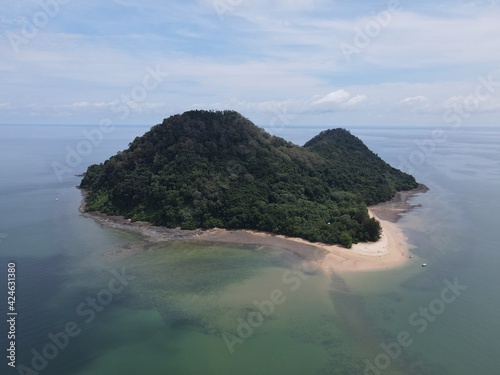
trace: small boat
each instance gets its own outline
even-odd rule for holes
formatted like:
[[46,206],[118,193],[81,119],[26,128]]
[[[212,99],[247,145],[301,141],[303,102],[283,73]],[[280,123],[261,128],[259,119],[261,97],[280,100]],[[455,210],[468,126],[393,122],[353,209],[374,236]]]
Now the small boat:
[[428,264],[424,263],[423,262],[422,267],[426,267],[427,265]]
[[412,259],[413,257],[413,255],[411,255],[410,254],[409,259]]

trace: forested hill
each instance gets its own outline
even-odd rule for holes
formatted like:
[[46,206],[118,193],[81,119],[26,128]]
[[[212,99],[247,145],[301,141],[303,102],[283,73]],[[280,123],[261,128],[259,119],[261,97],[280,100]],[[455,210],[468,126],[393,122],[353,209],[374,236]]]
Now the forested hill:
[[170,227],[201,228],[255,229],[329,243],[340,243],[349,248],[353,242],[375,240],[380,237],[380,224],[368,216],[367,205],[391,199],[397,190],[409,190],[418,186],[413,177],[391,167],[368,149],[359,139],[342,129],[329,130],[321,133],[301,147],[267,133],[234,111],[191,111],[167,119],[131,143],[128,148],[101,164],[89,166],[80,187],[87,190],[87,209]]

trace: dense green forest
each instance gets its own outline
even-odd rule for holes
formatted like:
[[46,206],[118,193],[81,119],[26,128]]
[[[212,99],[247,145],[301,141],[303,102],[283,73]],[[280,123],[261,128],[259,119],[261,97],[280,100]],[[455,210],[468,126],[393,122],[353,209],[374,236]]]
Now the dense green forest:
[[88,192],[86,200],[88,211],[98,211],[164,226],[188,229],[199,228],[255,229],[327,243],[339,243],[347,247],[359,241],[372,241],[379,239],[381,230],[379,222],[368,216],[367,205],[389,200],[397,191],[413,189],[418,185],[413,177],[393,168],[368,149],[363,142],[346,130],[338,129],[324,131],[301,147],[269,134],[235,111],[191,111],[167,119],[130,143],[129,148],[101,164],[89,166],[80,186]]

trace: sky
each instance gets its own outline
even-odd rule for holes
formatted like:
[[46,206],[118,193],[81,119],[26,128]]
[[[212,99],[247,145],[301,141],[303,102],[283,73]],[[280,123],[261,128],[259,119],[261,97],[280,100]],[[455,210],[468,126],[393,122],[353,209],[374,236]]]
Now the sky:
[[0,124],[97,124],[108,119],[117,124],[156,124],[171,115],[194,109],[236,110],[262,127],[301,126],[495,126],[500,122],[500,1],[358,0],[199,0],[195,1],[125,0],[48,0],[15,2],[0,0]]

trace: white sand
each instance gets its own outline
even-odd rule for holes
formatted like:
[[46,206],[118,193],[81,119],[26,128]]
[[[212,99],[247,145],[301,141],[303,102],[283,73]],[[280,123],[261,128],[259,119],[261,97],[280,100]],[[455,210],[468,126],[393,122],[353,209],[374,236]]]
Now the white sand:
[[[379,241],[372,243],[360,243],[353,245],[351,249],[346,249],[339,246],[332,246],[322,245],[321,247],[329,251],[329,253],[323,261],[321,265],[325,271],[365,271],[389,269],[401,266],[409,259],[409,245],[405,236],[402,230],[397,224],[377,218],[380,222],[382,227],[382,235]],[[370,215],[375,216],[371,210]]]
[[370,271],[390,269],[402,266],[409,258],[409,245],[405,236],[402,230],[397,224],[380,219],[369,209],[370,215],[377,218],[381,224],[382,228],[382,235],[380,241],[369,243],[362,243],[354,244],[350,250],[338,245],[330,245],[319,243],[312,243],[302,239],[254,231],[243,231],[259,238],[266,238],[269,245],[273,245],[273,239],[277,238],[302,244],[317,247],[327,252],[326,257],[319,262],[318,266],[328,273],[340,271]]

